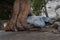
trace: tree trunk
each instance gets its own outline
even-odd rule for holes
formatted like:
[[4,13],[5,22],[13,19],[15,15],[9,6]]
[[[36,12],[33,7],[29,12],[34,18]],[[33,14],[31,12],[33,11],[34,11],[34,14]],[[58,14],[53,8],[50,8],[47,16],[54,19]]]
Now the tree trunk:
[[[10,20],[5,28],[6,31],[15,31],[15,28],[17,28],[19,30],[23,29],[27,29],[31,28],[31,26],[27,24],[27,18],[30,11],[30,7],[29,0],[15,0],[13,10],[13,14],[11,20]],[[16,26],[17,27],[15,27],[15,26]]]
[[45,13],[46,17],[49,17],[47,12],[46,5],[45,7]]
[[31,28],[31,26],[27,24],[27,19],[28,15],[30,12],[30,7],[29,0],[20,0],[21,4],[21,9],[19,13],[19,15],[17,21],[17,27],[19,28],[20,27],[24,27],[22,28],[27,29]]
[[[45,4],[44,10],[45,8],[45,13],[46,17],[50,17],[49,16],[47,12],[46,6]],[[48,3],[48,0],[45,0],[45,1],[46,5]]]

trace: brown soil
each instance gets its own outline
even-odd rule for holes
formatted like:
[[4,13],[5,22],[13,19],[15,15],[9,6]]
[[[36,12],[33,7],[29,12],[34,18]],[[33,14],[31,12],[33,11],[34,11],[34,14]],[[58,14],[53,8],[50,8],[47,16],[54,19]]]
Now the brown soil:
[[26,31],[14,32],[5,32],[1,31],[0,34],[0,40],[60,40],[60,34],[59,33],[57,34],[50,32],[45,32],[33,31],[30,32]]

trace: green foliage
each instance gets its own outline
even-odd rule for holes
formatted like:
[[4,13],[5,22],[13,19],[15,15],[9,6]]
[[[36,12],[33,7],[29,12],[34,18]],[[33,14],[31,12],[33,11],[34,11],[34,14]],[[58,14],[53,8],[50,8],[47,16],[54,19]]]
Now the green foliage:
[[58,29],[58,25],[57,24],[53,24],[53,28]]
[[60,18],[58,18],[54,21],[56,22],[56,21],[60,22]]
[[53,24],[53,28],[58,29],[58,26],[55,22],[60,22],[60,18],[57,18],[57,20],[56,18]]
[[32,4],[33,12],[34,13],[37,15],[39,15],[40,14],[42,9],[45,5],[45,3],[46,5],[45,0],[33,0]]

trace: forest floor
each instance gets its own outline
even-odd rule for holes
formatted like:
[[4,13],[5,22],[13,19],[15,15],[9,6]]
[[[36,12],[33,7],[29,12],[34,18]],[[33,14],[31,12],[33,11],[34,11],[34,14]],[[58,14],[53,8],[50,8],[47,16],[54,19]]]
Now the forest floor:
[[58,33],[46,32],[33,31],[30,32],[26,31],[13,32],[8,32],[0,31],[0,40],[60,40],[60,34]]

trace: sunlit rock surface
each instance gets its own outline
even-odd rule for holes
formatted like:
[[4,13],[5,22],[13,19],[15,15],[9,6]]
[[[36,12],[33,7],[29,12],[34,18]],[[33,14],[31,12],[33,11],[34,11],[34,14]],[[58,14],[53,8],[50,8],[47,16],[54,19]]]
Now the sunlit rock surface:
[[60,17],[60,8],[59,10],[60,6],[56,11],[55,9],[56,9],[58,5],[60,5],[60,0],[51,0],[49,1],[48,1],[47,5],[46,3],[47,12],[49,16],[49,17],[53,17],[53,18],[57,16],[56,13],[57,11],[57,13]]

